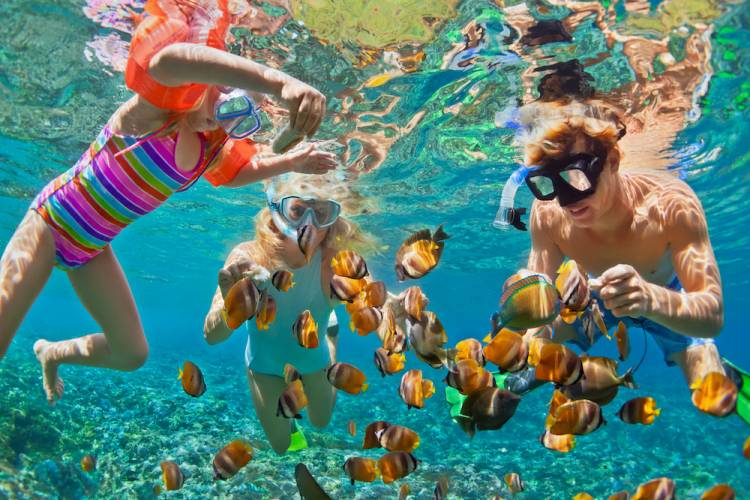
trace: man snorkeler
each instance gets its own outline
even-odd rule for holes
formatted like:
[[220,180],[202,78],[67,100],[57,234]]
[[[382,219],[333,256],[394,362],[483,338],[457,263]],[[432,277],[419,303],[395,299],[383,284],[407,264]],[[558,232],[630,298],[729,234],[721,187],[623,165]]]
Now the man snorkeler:
[[[565,259],[574,259],[594,278],[589,282],[606,310],[605,323],[610,329],[621,319],[629,326],[639,326],[649,333],[662,351],[667,365],[680,365],[690,386],[710,372],[726,372],[713,339],[721,332],[723,324],[723,301],[720,275],[709,238],[704,211],[696,195],[688,185],[667,172],[654,170],[619,170],[622,154],[617,143],[626,130],[613,110],[595,102],[584,104],[575,101],[567,104],[539,102],[525,107],[521,117],[525,130],[521,138],[526,164],[521,175],[536,198],[532,207],[529,221],[532,244],[527,266],[529,271],[553,278]],[[528,331],[526,336],[542,335],[561,343],[574,343],[586,352],[594,342],[585,335],[581,319],[569,325],[559,318],[549,327]],[[531,370],[506,379],[505,386],[521,393],[535,384]]]

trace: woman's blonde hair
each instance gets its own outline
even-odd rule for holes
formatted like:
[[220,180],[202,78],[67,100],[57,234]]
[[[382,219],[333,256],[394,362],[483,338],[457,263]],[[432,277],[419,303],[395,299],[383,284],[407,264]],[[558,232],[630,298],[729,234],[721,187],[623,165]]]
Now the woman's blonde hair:
[[518,143],[523,148],[526,165],[536,165],[544,158],[556,158],[567,154],[576,140],[583,139],[591,153],[604,158],[609,158],[617,164],[619,163],[622,153],[617,143],[625,133],[625,127],[617,112],[612,108],[600,101],[574,102],[534,102],[521,108],[521,123],[525,128],[518,138]]
[[[276,199],[290,195],[336,200],[341,206],[341,213],[337,220],[329,228],[321,246],[335,250],[350,249],[364,255],[369,255],[379,252],[376,239],[347,217],[368,213],[371,209],[366,199],[361,195],[352,190],[346,182],[338,178],[335,171],[323,175],[287,174],[273,182]],[[280,263],[276,256],[283,243],[284,236],[274,222],[269,208],[265,207],[255,216],[255,237],[254,244],[256,248],[255,256],[259,264],[270,269],[279,267]]]

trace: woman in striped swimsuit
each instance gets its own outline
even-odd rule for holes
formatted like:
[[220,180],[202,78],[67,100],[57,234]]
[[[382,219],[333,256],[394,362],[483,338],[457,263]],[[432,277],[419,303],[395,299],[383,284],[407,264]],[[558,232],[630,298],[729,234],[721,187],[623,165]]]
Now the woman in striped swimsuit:
[[[50,403],[60,398],[64,386],[57,374],[59,365],[66,363],[132,371],[144,364],[149,348],[128,282],[109,243],[128,224],[159,207],[171,194],[188,187],[202,175],[214,185],[240,186],[290,171],[323,173],[335,167],[335,157],[312,146],[280,156],[254,157],[258,146],[248,139],[238,139],[219,117],[217,103],[226,98],[218,89],[228,87],[274,95],[289,107],[291,128],[303,136],[313,135],[325,114],[325,98],[317,90],[285,74],[226,52],[212,44],[183,42],[162,45],[148,54],[146,68],[136,80],[126,81],[137,94],[119,107],[91,146],[72,168],[53,181],[36,197],[0,259],[0,359],[4,354],[23,318],[42,289],[55,265],[65,270],[80,300],[100,326],[102,332],[60,342],[37,341],[33,349],[42,366],[45,392]],[[131,61],[138,50],[138,31],[131,46]],[[184,99],[192,91],[195,99]],[[172,27],[173,18],[165,26]]]

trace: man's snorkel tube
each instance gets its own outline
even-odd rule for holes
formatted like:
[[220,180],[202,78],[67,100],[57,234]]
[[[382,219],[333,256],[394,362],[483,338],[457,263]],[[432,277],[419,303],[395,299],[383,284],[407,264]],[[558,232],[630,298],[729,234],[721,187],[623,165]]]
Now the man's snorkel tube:
[[511,226],[523,231],[527,230],[526,225],[520,218],[527,212],[526,208],[514,206],[514,199],[519,186],[523,184],[527,175],[535,167],[528,167],[521,165],[518,169],[514,171],[504,185],[500,200],[500,204],[495,219],[492,224],[496,229],[507,229]]

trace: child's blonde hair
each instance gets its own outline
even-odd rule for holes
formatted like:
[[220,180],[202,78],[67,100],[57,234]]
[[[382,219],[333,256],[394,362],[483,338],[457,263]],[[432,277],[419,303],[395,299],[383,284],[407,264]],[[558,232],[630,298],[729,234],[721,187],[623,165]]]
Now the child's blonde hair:
[[[335,171],[323,175],[287,174],[273,182],[276,199],[290,195],[336,200],[341,206],[341,213],[337,220],[328,228],[328,232],[322,243],[323,247],[335,250],[350,249],[365,255],[377,253],[378,247],[375,238],[361,229],[358,224],[347,218],[347,216],[355,216],[370,211],[365,198],[353,191],[346,182],[338,178]],[[280,262],[276,256],[285,236],[276,226],[273,220],[270,208],[265,207],[255,216],[255,236],[254,245],[257,249],[254,253],[258,263],[270,269],[280,267]]]
[[534,102],[521,108],[521,123],[525,128],[518,138],[518,143],[523,148],[525,165],[536,165],[544,158],[555,158],[568,154],[575,141],[582,138],[591,152],[603,158],[609,158],[619,164],[622,153],[617,143],[625,133],[625,127],[617,112],[612,108],[599,101],[573,102]]

